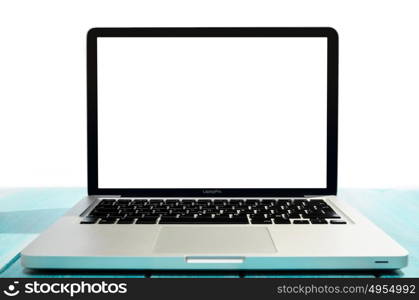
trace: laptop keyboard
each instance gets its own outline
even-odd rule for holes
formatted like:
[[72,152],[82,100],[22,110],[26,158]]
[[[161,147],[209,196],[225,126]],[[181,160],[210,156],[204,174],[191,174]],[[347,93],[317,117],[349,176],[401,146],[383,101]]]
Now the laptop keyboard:
[[197,199],[102,199],[87,216],[81,220],[80,224],[347,224],[323,199]]

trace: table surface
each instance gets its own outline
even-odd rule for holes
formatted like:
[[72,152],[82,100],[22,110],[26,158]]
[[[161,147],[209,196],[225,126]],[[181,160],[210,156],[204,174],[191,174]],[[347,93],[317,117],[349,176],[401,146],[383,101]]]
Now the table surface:
[[86,188],[18,188],[0,190],[0,277],[140,277],[224,277],[228,278],[247,277],[272,277],[276,278],[293,277],[419,277],[419,190],[394,190],[344,189],[339,192],[339,197],[352,205],[391,236],[409,251],[409,265],[401,270],[388,272],[367,271],[359,272],[322,271],[298,272],[289,271],[273,272],[157,272],[131,271],[52,271],[42,272],[25,269],[21,266],[19,253],[26,245],[64,213],[86,194]]

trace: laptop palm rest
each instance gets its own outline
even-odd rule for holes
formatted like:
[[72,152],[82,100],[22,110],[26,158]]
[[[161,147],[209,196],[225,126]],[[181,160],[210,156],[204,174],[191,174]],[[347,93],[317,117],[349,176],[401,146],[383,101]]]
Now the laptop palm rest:
[[174,225],[172,226],[164,226],[160,231],[153,250],[154,253],[165,254],[181,254],[185,255],[196,254],[216,255],[227,254],[232,255],[251,253],[275,253],[276,249],[271,237],[269,231],[266,227],[257,227],[213,226],[184,226]]

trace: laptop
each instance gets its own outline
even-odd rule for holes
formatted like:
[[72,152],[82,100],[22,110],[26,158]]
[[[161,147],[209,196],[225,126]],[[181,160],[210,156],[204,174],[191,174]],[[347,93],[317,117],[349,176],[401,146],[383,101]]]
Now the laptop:
[[338,103],[338,34],[333,28],[93,28],[87,34],[88,195],[23,250],[21,254],[23,267],[38,269],[120,269],[143,270],[271,270],[398,269],[407,265],[408,252],[366,218],[337,197]]

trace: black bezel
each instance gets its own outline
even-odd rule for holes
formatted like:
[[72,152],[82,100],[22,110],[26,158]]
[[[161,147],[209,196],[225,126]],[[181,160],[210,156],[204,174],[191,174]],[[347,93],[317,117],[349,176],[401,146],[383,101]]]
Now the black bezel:
[[[311,195],[336,195],[337,189],[338,104],[338,33],[331,27],[290,28],[256,27],[257,28],[234,27],[226,28],[222,27],[208,28],[160,28],[91,28],[87,35],[87,118],[88,130],[87,134],[88,154],[88,195],[114,195],[144,197],[246,197],[284,197]],[[300,188],[296,189],[282,188],[229,188],[225,189],[215,188],[190,189],[192,188],[164,189],[113,188],[98,188],[98,135],[97,112],[97,37],[324,37],[328,38],[327,55],[327,141],[327,188]]]

